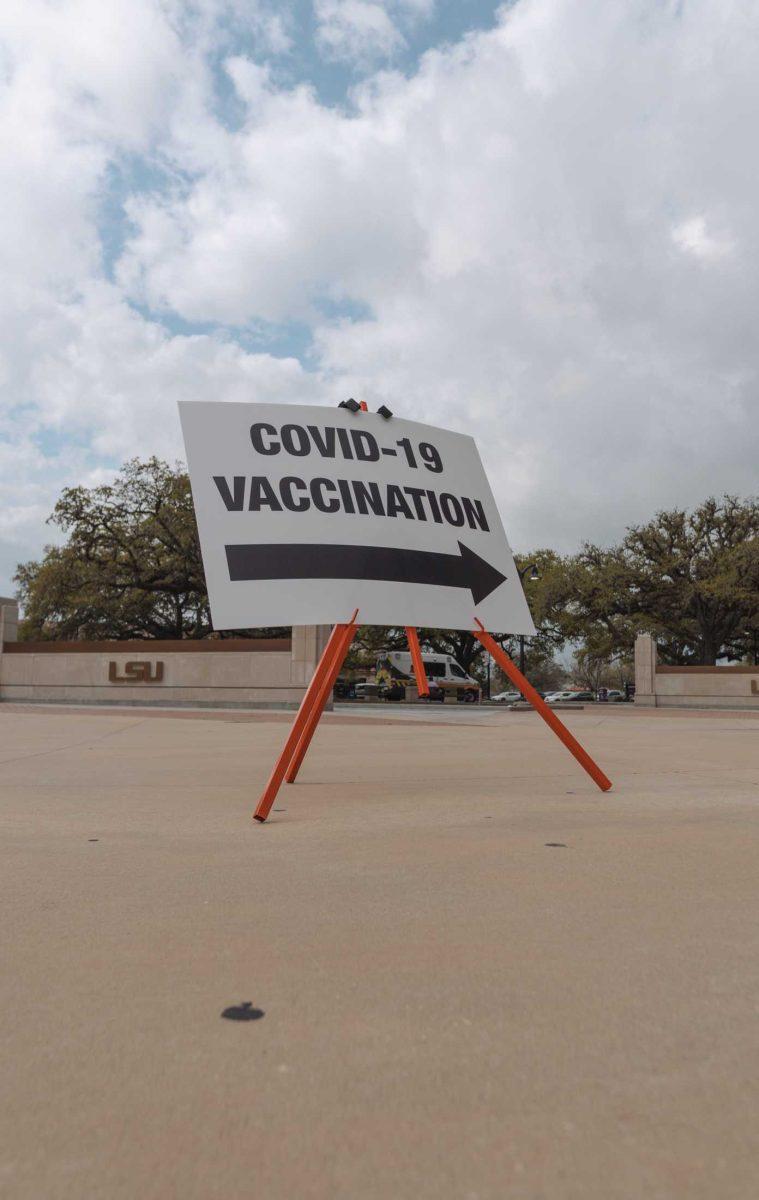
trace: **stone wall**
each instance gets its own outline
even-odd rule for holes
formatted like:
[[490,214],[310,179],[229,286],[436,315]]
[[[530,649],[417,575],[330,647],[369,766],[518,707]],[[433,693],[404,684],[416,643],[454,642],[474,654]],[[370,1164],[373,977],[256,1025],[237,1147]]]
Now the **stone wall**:
[[291,639],[262,640],[236,639],[192,641],[54,642],[32,643],[16,641],[18,611],[15,601],[0,598],[0,701],[37,701],[73,703],[142,704],[181,706],[292,708],[299,704],[329,634],[329,626],[294,627]]
[[690,667],[668,666],[658,663],[655,641],[648,635],[642,634],[637,637],[635,647],[635,705],[654,707],[735,708],[759,709],[759,666],[696,666]]

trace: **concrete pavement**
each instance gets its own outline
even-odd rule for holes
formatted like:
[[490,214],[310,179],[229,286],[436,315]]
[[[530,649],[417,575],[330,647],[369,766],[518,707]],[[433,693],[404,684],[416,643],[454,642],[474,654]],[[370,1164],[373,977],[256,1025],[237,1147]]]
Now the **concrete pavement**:
[[[18,711],[0,705],[2,1092],[0,1194],[15,1198],[351,1200],[631,1200],[639,1198],[750,1200],[759,1174],[757,997],[759,993],[759,719],[749,714],[596,711],[569,714],[566,722],[614,780],[616,790],[603,796],[535,716],[503,713],[476,724],[441,712],[428,721],[328,715],[296,786],[283,789],[269,823],[258,827],[249,816],[292,718],[275,714]],[[245,1001],[265,1013],[255,1021],[227,1021],[220,1013]]]

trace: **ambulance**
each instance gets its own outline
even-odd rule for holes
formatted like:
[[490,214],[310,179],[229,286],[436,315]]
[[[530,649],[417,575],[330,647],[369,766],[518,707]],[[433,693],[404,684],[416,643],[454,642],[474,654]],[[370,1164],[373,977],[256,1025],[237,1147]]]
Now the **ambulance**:
[[[422,659],[430,690],[430,701],[444,702],[448,700],[472,703],[480,700],[480,687],[476,680],[465,672],[451,655],[422,652]],[[417,697],[416,683],[410,651],[389,651],[378,657],[376,664],[376,680],[378,698],[397,701]],[[358,697],[361,684],[357,685],[356,692]]]

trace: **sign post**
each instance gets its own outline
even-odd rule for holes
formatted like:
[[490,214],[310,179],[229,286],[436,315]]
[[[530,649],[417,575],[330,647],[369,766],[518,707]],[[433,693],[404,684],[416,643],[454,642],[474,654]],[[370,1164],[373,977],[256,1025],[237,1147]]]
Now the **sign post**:
[[415,628],[407,626],[405,630],[417,685],[417,692],[419,697],[429,697],[430,692],[422,657],[418,634]]
[[350,624],[346,626],[332,657],[316,700],[312,708],[301,736],[285,775],[287,783],[294,783],[301,764],[309,746],[319,720],[331,696],[336,682],[357,630],[356,620],[357,614],[356,610]]
[[607,791],[612,787],[612,783],[546,703],[504,651],[485,630],[479,621],[475,618],[476,625],[480,628],[474,630],[475,636],[498,663],[502,670],[565,745],[602,791]]
[[[266,819],[283,778],[293,783],[354,636],[358,612],[363,624],[406,627],[419,694],[429,694],[416,628],[420,626],[472,630],[512,678],[502,659],[517,669],[489,637],[488,629],[529,636],[536,633],[501,520],[473,438],[468,435],[360,410],[262,404],[180,402],[180,411],[214,628],[334,623],[333,632],[255,814],[259,822]],[[587,770],[592,761],[520,674],[524,693]],[[591,774],[600,787],[612,786],[594,764]]]

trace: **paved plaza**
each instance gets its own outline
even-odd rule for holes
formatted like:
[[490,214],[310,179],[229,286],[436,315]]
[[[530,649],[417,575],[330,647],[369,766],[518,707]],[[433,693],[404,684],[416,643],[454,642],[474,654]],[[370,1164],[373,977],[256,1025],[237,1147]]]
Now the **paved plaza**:
[[561,716],[615,783],[603,796],[534,714],[454,710],[336,712],[325,717],[296,786],[284,787],[266,826],[251,822],[252,811],[292,715],[47,709],[0,705],[3,1098],[0,1194],[20,1200],[504,1200],[748,1200],[756,1195],[759,1087],[759,714],[592,708]]

